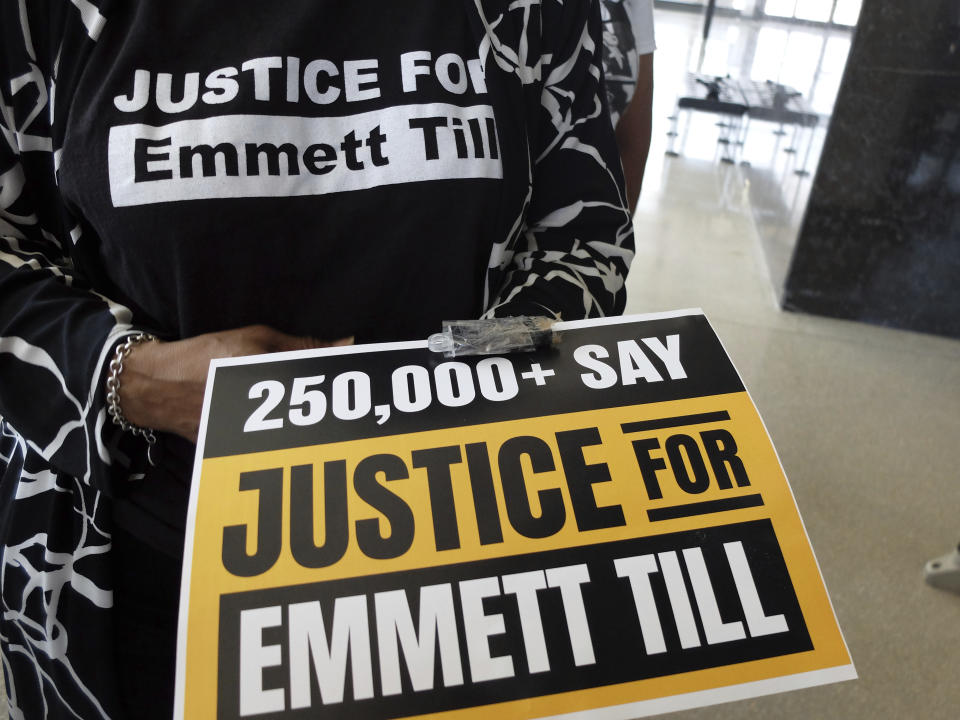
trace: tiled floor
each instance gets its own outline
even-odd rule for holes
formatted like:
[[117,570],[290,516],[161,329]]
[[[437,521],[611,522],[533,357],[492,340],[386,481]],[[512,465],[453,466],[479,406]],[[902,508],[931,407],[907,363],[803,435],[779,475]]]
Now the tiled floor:
[[694,196],[645,197],[636,219],[641,245],[629,279],[628,313],[697,306],[706,311],[736,363],[768,427],[793,488],[861,678],[856,682],[690,713],[691,718],[920,718],[956,718],[960,697],[955,668],[960,655],[960,598],[924,586],[921,567],[928,558],[947,552],[960,537],[960,445],[960,342],[779,311],[774,302],[745,192],[731,192],[730,186],[745,188],[741,169],[704,162],[672,161],[662,169],[673,185],[696,189]]
[[[669,116],[675,115],[677,96],[685,94],[684,77],[689,72],[737,80],[782,83],[800,91],[821,119],[816,129],[799,131],[759,120],[748,123],[743,145],[719,145],[721,116],[681,111],[672,147],[686,160],[698,159],[716,161],[728,155],[743,169],[737,180],[725,179],[721,199],[726,204],[734,193],[746,193],[758,230],[764,257],[777,292],[781,289],[826,132],[826,128],[843,72],[852,36],[850,31],[835,29],[826,30],[777,22],[760,23],[752,20],[716,18],[706,46],[701,42],[702,18],[692,13],[657,10],[656,17],[657,51],[655,55],[655,85],[653,142],[645,183],[647,200],[656,200],[666,191],[659,185],[672,179],[662,174],[663,151],[668,147]],[[677,187],[674,181],[669,193],[685,195],[686,189]]]
[[[772,128],[753,127],[747,143],[750,167],[717,162],[715,118],[698,118],[681,158],[664,158],[668,115],[686,64],[670,58],[697,58],[698,19],[685,14],[657,11],[656,108],[658,124],[637,215],[638,253],[628,280],[628,313],[702,306],[720,334],[766,422],[792,486],[860,677],[857,681],[676,714],[675,718],[884,719],[959,717],[960,688],[955,671],[960,660],[960,597],[925,586],[922,571],[926,559],[948,552],[960,536],[960,342],[778,310],[770,275],[784,272],[794,225],[800,218],[809,180],[792,174],[793,157],[776,150]],[[734,23],[720,22],[710,39],[727,37]]]

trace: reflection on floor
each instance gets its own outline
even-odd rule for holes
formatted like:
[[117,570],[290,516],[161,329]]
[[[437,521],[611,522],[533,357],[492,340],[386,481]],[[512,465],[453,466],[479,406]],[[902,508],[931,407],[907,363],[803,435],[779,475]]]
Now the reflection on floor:
[[[664,149],[672,146],[683,158],[716,161],[730,157],[744,169],[738,180],[748,193],[775,293],[781,290],[826,133],[826,128],[840,83],[852,37],[851,31],[739,19],[716,18],[706,45],[701,42],[702,19],[697,15],[683,12],[657,10],[656,21],[657,42],[653,140],[644,193],[656,193]],[[718,144],[726,120],[718,115],[683,111],[678,115],[677,134],[672,143],[667,136],[678,97],[684,93],[684,76],[689,72],[737,80],[780,83],[798,90],[821,119],[816,128],[802,129],[754,120],[745,126],[742,145]]]
[[[783,139],[761,124],[751,128],[744,154],[751,166],[718,162],[716,117],[696,116],[680,158],[664,158],[669,115],[686,69],[696,69],[700,25],[697,16],[658,10],[654,143],[636,218],[638,253],[628,280],[628,313],[702,306],[741,372],[780,453],[861,679],[856,681],[672,715],[715,720],[775,717],[779,720],[957,718],[960,697],[955,667],[960,657],[960,597],[923,584],[923,563],[950,550],[960,538],[960,342],[952,340],[779,311],[770,277],[785,271],[793,225],[799,222],[811,178],[793,175],[797,156],[782,152]],[[743,37],[759,31],[719,18],[710,37],[724,40],[719,50],[709,46],[705,57],[718,63],[708,71],[717,74],[744,66],[736,48],[751,45]],[[760,67],[775,67],[776,60],[767,58]]]

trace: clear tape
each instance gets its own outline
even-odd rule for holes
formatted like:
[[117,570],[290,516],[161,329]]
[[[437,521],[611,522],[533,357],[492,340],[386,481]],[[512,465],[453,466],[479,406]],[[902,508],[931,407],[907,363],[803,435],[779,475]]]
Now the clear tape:
[[431,351],[443,354],[447,357],[500,354],[531,351],[550,347],[560,341],[560,335],[552,330],[554,320],[543,317],[516,317],[470,320],[444,321],[442,332],[431,335],[428,339],[428,346]]

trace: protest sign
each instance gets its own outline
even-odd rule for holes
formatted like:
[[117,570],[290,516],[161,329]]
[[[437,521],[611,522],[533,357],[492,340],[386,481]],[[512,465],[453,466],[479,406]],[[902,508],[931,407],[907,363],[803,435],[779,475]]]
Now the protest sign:
[[565,323],[559,344],[534,353],[446,359],[417,342],[319,350],[217,361],[211,367],[192,489],[181,604],[176,711],[178,718],[384,718],[429,716],[457,718],[630,718],[853,678],[854,671],[789,486],[761,419],[715,333],[699,310]]

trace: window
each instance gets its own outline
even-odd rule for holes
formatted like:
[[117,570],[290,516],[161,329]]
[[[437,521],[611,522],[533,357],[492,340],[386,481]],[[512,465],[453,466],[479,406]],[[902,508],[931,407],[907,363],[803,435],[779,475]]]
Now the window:
[[796,4],[794,16],[799,19],[825,23],[830,21],[833,8],[834,0],[802,0]]
[[833,15],[833,22],[839,24],[853,26],[857,24],[862,3],[862,0],[837,0],[835,9]]
[[763,8],[763,12],[768,15],[782,17],[792,18],[799,0],[767,0]]
[[856,25],[863,0],[758,0],[757,6],[760,13],[767,16],[788,19],[793,19],[823,23],[833,23],[852,27]]

